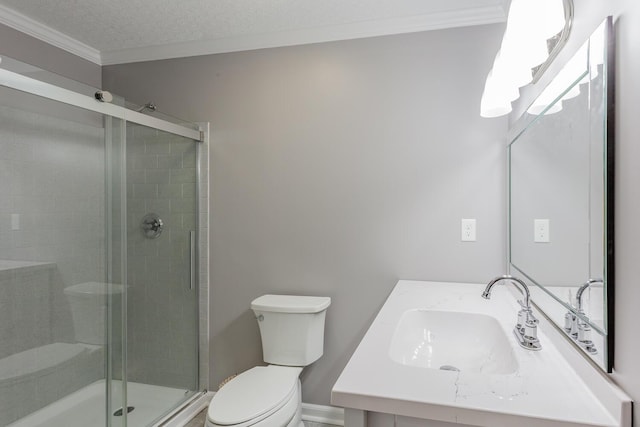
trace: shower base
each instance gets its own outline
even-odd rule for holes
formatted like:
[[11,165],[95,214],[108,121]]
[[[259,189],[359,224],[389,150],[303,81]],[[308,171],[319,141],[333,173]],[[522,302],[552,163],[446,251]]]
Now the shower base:
[[[9,427],[92,427],[105,426],[105,380],[99,380],[9,425]],[[128,382],[127,387],[128,406],[133,406],[135,409],[127,414],[127,427],[142,427],[150,425],[153,421],[163,416],[193,394],[180,389]],[[112,427],[123,427],[122,417],[112,417]],[[121,381],[113,381],[114,396],[120,394],[121,386]],[[113,413],[121,407],[114,400]]]

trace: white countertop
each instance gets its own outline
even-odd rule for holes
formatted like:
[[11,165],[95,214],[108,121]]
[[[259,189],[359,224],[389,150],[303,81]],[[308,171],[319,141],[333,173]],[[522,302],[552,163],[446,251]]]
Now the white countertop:
[[[628,426],[619,413],[611,413],[573,369],[540,328],[537,334],[543,347],[541,351],[530,351],[519,347],[512,333],[519,307],[512,293],[515,288],[511,285],[500,284],[494,287],[490,301],[480,297],[485,285],[437,282],[399,281],[355,351],[333,388],[331,399],[333,405],[356,409],[479,426],[506,427],[515,425],[556,427],[581,426]],[[407,366],[394,362],[389,355],[390,343],[399,319],[404,312],[412,309],[421,309],[477,313],[492,316],[499,321],[513,348],[519,366],[515,374],[503,375],[448,371]]]

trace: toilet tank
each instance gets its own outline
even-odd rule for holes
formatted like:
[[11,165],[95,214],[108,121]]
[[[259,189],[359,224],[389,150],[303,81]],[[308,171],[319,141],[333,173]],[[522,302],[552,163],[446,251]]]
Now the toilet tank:
[[329,297],[296,296],[288,295],[264,295],[252,301],[251,307],[255,314],[258,321],[262,342],[264,362],[277,365],[294,366],[305,366],[309,365],[321,357],[323,353],[325,314],[331,302]]

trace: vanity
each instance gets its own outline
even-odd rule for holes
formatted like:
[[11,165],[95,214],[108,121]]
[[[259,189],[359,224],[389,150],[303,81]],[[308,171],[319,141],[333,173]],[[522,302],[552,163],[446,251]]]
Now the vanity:
[[588,360],[576,353],[561,333],[536,312],[540,320],[538,335],[542,348],[541,352],[521,348],[512,332],[520,307],[518,290],[509,284],[495,285],[490,301],[481,297],[486,284],[476,284],[401,280],[396,285],[332,389],[331,404],[345,408],[345,427],[383,426],[412,427],[482,426],[499,427],[524,426],[528,427],[631,426],[631,400],[602,373],[590,366]]
[[[614,34],[611,16],[601,24],[550,81],[533,103],[511,124],[508,135],[507,276],[500,276],[486,284],[402,281],[398,282],[333,387],[331,403],[345,408],[345,427],[438,427],[467,426],[508,427],[631,427],[632,401],[607,375],[615,370],[615,335],[614,191],[615,145],[614,106]],[[573,7],[571,0],[565,0],[565,28],[558,39],[547,39],[558,50],[569,35]],[[548,67],[547,63],[531,70],[535,75]]]

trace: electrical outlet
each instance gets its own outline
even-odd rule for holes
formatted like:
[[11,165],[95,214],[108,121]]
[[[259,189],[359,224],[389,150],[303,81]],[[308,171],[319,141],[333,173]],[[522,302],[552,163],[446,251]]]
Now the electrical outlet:
[[20,230],[20,214],[11,214],[11,230]]
[[461,221],[461,241],[470,241],[468,242],[476,241],[476,219],[466,219],[462,218]]
[[534,243],[550,243],[550,223],[549,219],[534,219]]

